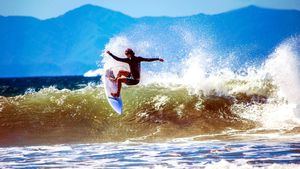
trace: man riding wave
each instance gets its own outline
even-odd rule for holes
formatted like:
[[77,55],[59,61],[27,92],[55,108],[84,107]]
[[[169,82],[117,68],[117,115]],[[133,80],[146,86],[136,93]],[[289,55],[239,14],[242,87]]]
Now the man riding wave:
[[164,60],[160,58],[144,58],[139,56],[135,56],[135,54],[133,50],[129,48],[125,50],[125,56],[126,54],[127,58],[121,58],[114,55],[109,51],[107,51],[107,55],[108,54],[116,60],[122,62],[129,64],[130,71],[120,70],[118,73],[116,78],[114,79],[118,85],[118,88],[117,93],[112,93],[110,94],[114,97],[119,97],[122,85],[122,83],[124,83],[128,85],[137,85],[140,81],[141,62],[148,62],[157,61],[164,62]]

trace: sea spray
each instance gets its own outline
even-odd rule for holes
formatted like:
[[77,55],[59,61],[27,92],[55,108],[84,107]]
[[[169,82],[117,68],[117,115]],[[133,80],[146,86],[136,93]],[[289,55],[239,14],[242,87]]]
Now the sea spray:
[[[297,109],[299,106],[299,91],[300,86],[299,79],[299,57],[297,52],[299,47],[299,37],[294,37],[282,42],[270,56],[259,66],[255,65],[242,68],[242,74],[230,63],[239,58],[230,55],[229,59],[215,56],[211,52],[207,46],[194,46],[188,53],[186,58],[178,61],[176,66],[177,70],[171,68],[169,71],[165,69],[155,71],[144,71],[142,78],[142,85],[146,86],[155,84],[163,87],[176,89],[180,86],[188,90],[190,95],[209,96],[222,96],[229,97],[243,94],[246,96],[256,96],[249,100],[252,103],[247,103],[236,101],[231,108],[236,114],[247,119],[255,121],[261,128],[276,129],[293,128],[299,126],[299,121]],[[191,35],[184,39],[187,43],[191,41]],[[127,42],[128,45],[132,44]]]

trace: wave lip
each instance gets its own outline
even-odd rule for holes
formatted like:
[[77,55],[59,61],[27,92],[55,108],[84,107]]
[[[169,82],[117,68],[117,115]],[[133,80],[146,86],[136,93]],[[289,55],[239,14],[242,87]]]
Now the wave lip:
[[[285,41],[269,56],[258,66],[248,66],[239,71],[235,71],[230,63],[233,58],[229,61],[223,58],[219,59],[206,47],[196,45],[186,52],[186,57],[175,63],[166,64],[166,69],[163,64],[161,69],[144,69],[140,85],[132,87],[124,86],[122,92],[125,115],[117,116],[108,105],[102,86],[88,85],[79,89],[59,89],[55,87],[45,87],[39,90],[29,90],[24,94],[12,97],[0,97],[0,142],[1,146],[47,143],[84,142],[113,142],[130,140],[143,141],[162,141],[171,140],[176,138],[197,137],[197,139],[243,139],[240,135],[250,133],[254,137],[261,133],[276,133],[289,137],[294,134],[298,136],[300,123],[299,116],[299,88],[300,84],[299,73],[299,38],[297,37]],[[124,37],[115,37],[107,45],[105,50],[111,50],[121,54],[125,46],[135,45],[138,51],[146,55],[153,47],[153,43],[145,41],[140,43]],[[110,57],[103,55],[104,68],[109,68],[116,63]],[[129,67],[118,62],[115,70],[126,69]],[[96,71],[91,71],[90,75],[101,73],[101,68]],[[174,71],[174,66],[181,67]]]
[[[265,88],[270,90],[266,95],[262,95],[242,93],[236,93],[228,95],[220,95],[216,94],[208,95],[191,94],[188,88],[181,86],[167,88],[155,85],[142,86],[136,87],[124,87],[123,91],[124,109],[125,114],[121,116],[116,115],[107,103],[104,93],[103,88],[99,86],[88,86],[84,88],[76,90],[60,90],[53,87],[43,89],[39,91],[13,97],[0,97],[0,132],[1,136],[0,141],[1,146],[63,143],[78,142],[111,142],[131,140],[140,141],[149,141],[168,140],[177,138],[198,136],[201,135],[212,135],[203,139],[226,139],[226,137],[214,137],[215,134],[222,133],[226,133],[233,130],[237,131],[235,134],[246,132],[263,126],[261,122],[254,118],[247,117],[242,113],[257,107],[269,106],[269,98],[272,94],[273,88],[271,87]],[[229,132],[227,138],[230,138],[231,133]],[[234,82],[227,82],[232,86]],[[240,85],[239,81],[234,85]],[[266,129],[267,132],[273,129]]]
[[[216,69],[212,66],[215,59],[195,59],[199,50],[195,50],[182,64],[182,73],[164,72],[143,72],[144,78],[139,86],[130,87],[124,86],[122,92],[125,115],[117,116],[108,105],[102,86],[88,85],[83,88],[74,90],[64,89],[58,89],[54,87],[47,87],[40,90],[32,90],[22,95],[11,97],[0,97],[0,146],[48,143],[85,142],[111,142],[131,140],[140,141],[164,141],[178,138],[213,139],[235,140],[254,137],[262,133],[269,134],[277,134],[288,137],[299,134],[299,119],[297,115],[298,97],[294,94],[298,92],[298,73],[299,59],[296,50],[298,46],[288,40],[278,47],[274,53],[270,55],[260,67],[247,67],[243,73],[236,72],[227,66]],[[276,71],[283,67],[282,60],[287,65],[284,70]],[[125,65],[118,65],[117,69],[126,69]],[[123,45],[124,39],[115,46]],[[251,136],[242,137],[246,132]],[[295,92],[286,92],[290,89]],[[108,46],[114,47],[114,43]],[[294,79],[287,83],[288,79]]]

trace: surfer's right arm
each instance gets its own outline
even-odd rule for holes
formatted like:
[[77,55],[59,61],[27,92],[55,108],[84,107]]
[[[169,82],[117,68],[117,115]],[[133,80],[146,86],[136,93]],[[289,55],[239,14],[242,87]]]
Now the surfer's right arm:
[[120,58],[114,55],[109,51],[105,52],[108,54],[113,58],[118,61],[122,62],[126,62],[129,60],[126,58]]

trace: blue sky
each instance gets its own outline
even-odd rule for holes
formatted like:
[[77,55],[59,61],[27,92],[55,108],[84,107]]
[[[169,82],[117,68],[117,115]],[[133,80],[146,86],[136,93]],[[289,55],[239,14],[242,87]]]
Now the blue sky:
[[119,11],[134,17],[151,16],[182,16],[191,15],[199,13],[214,14],[250,5],[254,5],[271,8],[282,9],[295,9],[300,10],[300,0],[0,0],[0,14],[5,16],[12,15],[33,16],[42,19],[54,17],[85,4],[92,4],[97,5],[114,10]]

